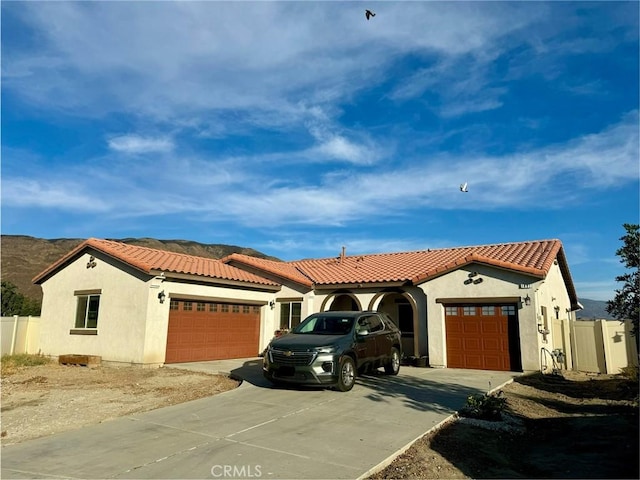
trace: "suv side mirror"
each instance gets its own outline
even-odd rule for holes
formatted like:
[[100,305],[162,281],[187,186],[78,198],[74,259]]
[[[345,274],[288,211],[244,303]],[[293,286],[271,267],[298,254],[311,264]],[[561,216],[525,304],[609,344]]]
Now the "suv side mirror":
[[366,329],[362,329],[358,331],[357,330],[357,335],[360,336],[365,336],[369,334],[369,331]]

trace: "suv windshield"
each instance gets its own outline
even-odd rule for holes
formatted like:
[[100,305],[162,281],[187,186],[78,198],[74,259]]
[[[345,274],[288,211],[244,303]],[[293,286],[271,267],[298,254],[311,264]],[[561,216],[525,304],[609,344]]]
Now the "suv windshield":
[[353,317],[347,317],[345,318],[333,316],[312,316],[296,327],[292,331],[292,333],[301,334],[315,334],[338,335],[343,335],[349,333],[353,327],[354,319]]

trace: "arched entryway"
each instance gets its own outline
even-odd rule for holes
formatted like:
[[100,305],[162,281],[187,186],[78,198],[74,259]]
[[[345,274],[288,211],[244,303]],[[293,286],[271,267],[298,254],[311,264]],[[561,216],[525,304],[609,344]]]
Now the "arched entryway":
[[386,292],[381,292],[373,298],[369,309],[387,313],[393,320],[399,328],[402,334],[402,342],[403,354],[406,356],[418,356],[419,347],[418,346],[417,306],[415,301],[409,293],[398,291],[390,291]]
[[347,292],[340,292],[327,297],[322,304],[321,311],[358,311],[363,309],[361,304],[355,295]]

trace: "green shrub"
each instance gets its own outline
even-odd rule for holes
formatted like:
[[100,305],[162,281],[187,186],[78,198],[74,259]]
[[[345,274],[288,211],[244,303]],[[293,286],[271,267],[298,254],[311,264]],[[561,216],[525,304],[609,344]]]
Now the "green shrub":
[[500,391],[496,394],[481,394],[471,395],[467,397],[466,404],[460,412],[462,416],[486,420],[492,420],[494,421],[502,419],[502,412],[506,407],[506,398],[502,397],[502,391]]

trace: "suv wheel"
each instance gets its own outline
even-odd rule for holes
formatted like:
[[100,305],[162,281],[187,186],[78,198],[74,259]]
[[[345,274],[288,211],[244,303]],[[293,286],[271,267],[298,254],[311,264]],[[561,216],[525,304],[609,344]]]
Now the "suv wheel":
[[396,375],[399,373],[400,365],[400,356],[399,352],[397,348],[393,347],[391,351],[390,358],[388,362],[384,367],[385,373],[389,375]]
[[348,391],[352,389],[355,383],[355,378],[356,374],[355,363],[353,359],[348,356],[344,356],[341,360],[339,366],[337,387],[340,391],[344,392]]

